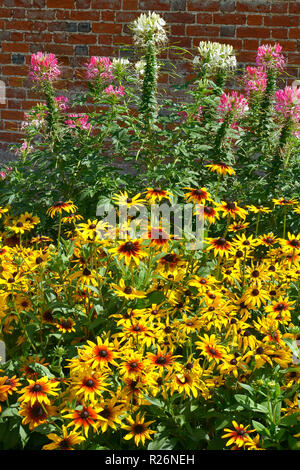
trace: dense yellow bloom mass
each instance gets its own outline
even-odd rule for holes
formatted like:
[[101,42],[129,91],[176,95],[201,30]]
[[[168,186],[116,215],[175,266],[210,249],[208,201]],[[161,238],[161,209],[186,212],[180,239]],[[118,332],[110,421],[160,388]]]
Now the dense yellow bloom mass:
[[[97,438],[101,443],[104,435],[115,436],[131,445],[146,447],[160,430],[160,419],[170,418],[176,407],[183,413],[190,408],[196,412],[231,389],[239,396],[242,392],[241,383],[253,388],[276,370],[282,392],[292,393],[299,384],[299,374],[294,370],[295,344],[299,338],[297,286],[299,281],[299,234],[287,230],[287,237],[272,232],[254,233],[247,218],[270,213],[265,206],[247,206],[249,213],[234,201],[214,201],[205,187],[183,189],[183,199],[210,209],[203,213],[209,233],[202,250],[189,252],[183,240],[167,238],[167,243],[153,242],[153,238],[118,240],[98,236],[98,227],[107,235],[112,227],[95,219],[82,220],[81,214],[72,215],[72,248],[63,260],[57,252],[55,237],[31,237],[31,231],[39,222],[39,218],[27,212],[11,219],[7,211],[6,225],[9,229],[21,224],[14,232],[17,241],[10,246],[6,243],[13,230],[3,231],[0,249],[0,318],[3,338],[13,343],[17,352],[30,351],[30,355],[20,361],[20,368],[12,373],[4,370],[0,376],[0,401],[2,410],[14,399],[23,426],[33,431],[41,425],[54,426],[53,432],[47,434],[50,443],[43,445],[44,449],[70,450],[79,446],[87,446]],[[263,448],[263,440],[258,433],[252,438],[253,429],[234,420],[220,437],[228,438],[224,446],[239,449],[255,450]],[[145,199],[123,193],[114,197],[116,203],[133,207],[165,199],[172,200],[172,192],[158,188],[147,188]],[[71,201],[56,203],[48,212],[51,217],[64,211],[70,213],[77,208]],[[299,412],[297,400],[288,396],[281,406],[285,417]],[[214,168],[224,175],[229,169],[215,164]],[[223,224],[223,231],[215,232],[210,225]],[[230,224],[237,216],[240,220]]]

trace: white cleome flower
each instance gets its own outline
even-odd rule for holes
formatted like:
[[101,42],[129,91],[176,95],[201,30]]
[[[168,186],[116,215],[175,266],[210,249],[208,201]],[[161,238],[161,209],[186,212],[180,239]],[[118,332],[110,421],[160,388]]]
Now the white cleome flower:
[[148,14],[142,14],[132,23],[131,28],[134,34],[134,40],[137,45],[144,47],[147,43],[148,40],[152,39],[157,44],[161,44],[167,42],[167,35],[165,29],[166,22],[161,16],[154,12],[148,12]]
[[236,57],[232,46],[227,44],[221,44],[216,42],[204,41],[200,41],[198,48],[199,56],[195,56],[193,61],[194,67],[204,66],[209,69],[213,70],[221,68],[227,70],[233,69],[237,66],[237,62]]
[[113,70],[126,70],[130,64],[130,62],[128,59],[122,58],[113,58],[112,63],[111,65]]
[[135,66],[135,70],[139,78],[142,78],[144,75],[145,71],[146,61],[142,59],[135,63],[134,68]]

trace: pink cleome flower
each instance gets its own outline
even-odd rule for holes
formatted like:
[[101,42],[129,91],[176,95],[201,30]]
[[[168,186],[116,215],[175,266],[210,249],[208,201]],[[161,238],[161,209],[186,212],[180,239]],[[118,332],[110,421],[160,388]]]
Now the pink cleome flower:
[[286,62],[285,58],[282,53],[281,55],[282,47],[280,44],[276,43],[275,45],[268,45],[270,44],[263,45],[258,48],[256,60],[256,65],[263,68],[265,70],[272,69],[276,69],[281,70],[285,66]]
[[295,122],[300,122],[300,89],[287,86],[286,87],[275,92],[275,100],[276,98],[275,106],[275,110],[283,115],[285,119],[291,118]]
[[248,103],[245,97],[241,93],[240,95],[234,91],[228,94],[224,93],[220,96],[220,101],[218,106],[218,110],[221,115],[224,116],[228,115],[228,113],[231,113],[235,119],[236,118],[241,117],[248,109]]
[[0,172],[0,177],[3,181],[7,176],[12,170],[12,167],[6,167],[6,171],[4,170]]
[[68,98],[61,95],[61,96],[56,97],[54,98],[57,104],[59,109],[62,111],[66,111],[68,107],[68,102],[69,102]]
[[92,57],[91,57],[89,62],[85,64],[87,68],[87,77],[88,79],[92,79],[100,77],[104,80],[109,82],[113,80],[113,74],[111,70],[112,66],[112,64],[111,60],[107,57],[100,57],[94,56]]
[[260,67],[257,67],[247,66],[245,72],[245,74],[243,78],[243,82],[245,90],[247,96],[254,92],[264,92],[267,84],[267,75],[265,71]]
[[124,87],[122,86],[116,87],[112,87],[114,86],[110,85],[104,90],[107,95],[124,96],[125,92],[124,91]]
[[71,113],[73,114],[68,114],[68,118],[70,119],[65,120],[66,125],[71,128],[76,128],[78,127],[85,130],[89,130],[92,124],[88,123],[88,116],[83,114],[79,114]]
[[32,81],[37,82],[44,81],[51,81],[55,80],[60,76],[61,72],[58,66],[58,61],[55,55],[51,53],[46,53],[38,52],[32,55],[31,58],[30,70],[29,75]]

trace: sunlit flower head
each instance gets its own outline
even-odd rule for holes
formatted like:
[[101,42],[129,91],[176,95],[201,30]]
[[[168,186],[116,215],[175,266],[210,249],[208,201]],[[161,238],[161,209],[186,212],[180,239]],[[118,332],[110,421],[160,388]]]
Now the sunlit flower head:
[[258,48],[256,60],[256,65],[264,70],[275,69],[281,70],[285,66],[286,62],[285,58],[281,52],[283,47],[277,43],[274,45],[268,45],[270,44],[263,45]]
[[158,14],[154,12],[149,11],[148,14],[143,13],[131,24],[131,28],[133,32],[134,36],[134,40],[137,45],[144,47],[150,39],[152,40],[158,45],[164,44],[167,40],[167,36],[165,28],[166,24],[165,20]]
[[30,70],[29,75],[32,81],[36,82],[47,81],[54,81],[60,76],[61,72],[58,65],[58,61],[55,55],[51,53],[46,53],[38,52],[31,56]]

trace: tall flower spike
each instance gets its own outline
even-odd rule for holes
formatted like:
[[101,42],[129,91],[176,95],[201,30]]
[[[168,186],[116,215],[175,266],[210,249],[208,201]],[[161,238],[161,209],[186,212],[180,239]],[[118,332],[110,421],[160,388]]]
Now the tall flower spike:
[[149,40],[153,40],[154,44],[157,45],[164,44],[167,40],[167,35],[165,29],[166,22],[161,16],[154,12],[148,12],[148,14],[142,14],[131,24],[131,28],[134,34],[134,40],[137,46],[146,47]]

